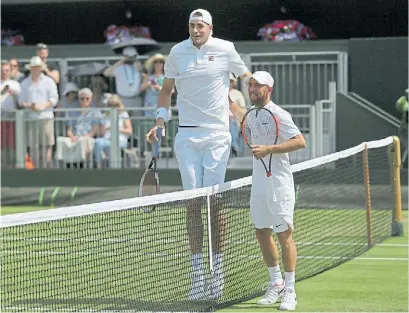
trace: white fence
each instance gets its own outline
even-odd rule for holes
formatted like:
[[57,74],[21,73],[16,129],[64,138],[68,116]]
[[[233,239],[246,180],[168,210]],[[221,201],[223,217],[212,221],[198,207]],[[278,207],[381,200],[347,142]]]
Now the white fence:
[[[335,115],[336,109],[335,96],[337,91],[347,92],[348,80],[347,68],[348,61],[346,52],[329,51],[331,52],[264,53],[255,53],[241,55],[251,71],[262,70],[269,71],[275,79],[275,84],[273,92],[273,101],[287,110],[292,114],[294,121],[300,128],[307,140],[307,149],[290,154],[291,162],[296,163],[322,155],[335,152],[336,143],[335,124]],[[138,117],[132,117],[134,132],[130,141],[129,146],[125,152],[114,145],[111,151],[111,167],[145,167],[144,152],[149,150],[144,142],[144,135],[152,123],[148,120]],[[105,57],[103,58],[82,58],[50,59],[50,61],[58,62],[61,74],[60,91],[64,89],[64,85],[69,81],[74,81],[81,87],[88,87],[91,77],[74,77],[70,71],[77,65],[94,62],[108,64],[114,64],[120,57]],[[23,167],[26,150],[24,142],[24,125],[28,122],[24,119],[24,115],[20,110],[14,119],[16,123],[15,154],[10,157],[2,154],[4,167],[6,159],[7,166],[14,166]],[[169,137],[162,149],[164,156],[158,165],[163,167],[177,167],[173,152],[173,137],[177,130],[177,116],[175,116],[169,124]],[[232,159],[230,167],[251,167],[251,157],[245,148],[236,159]],[[56,135],[60,135],[64,122],[59,118],[55,118],[55,129]],[[108,78],[109,92],[115,92],[115,85],[113,79]],[[240,87],[248,101],[246,86],[241,82]],[[60,167],[62,163],[54,162],[53,167]],[[21,58],[20,62],[24,63],[28,61]],[[171,103],[176,104],[176,96]],[[142,61],[147,58],[143,56]]]

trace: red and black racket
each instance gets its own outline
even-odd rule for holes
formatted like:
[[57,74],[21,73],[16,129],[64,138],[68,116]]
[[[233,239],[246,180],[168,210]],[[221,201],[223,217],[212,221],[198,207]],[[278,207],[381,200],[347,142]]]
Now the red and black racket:
[[[279,133],[278,125],[278,121],[273,113],[269,110],[265,108],[259,108],[255,107],[246,112],[241,123],[241,132],[244,140],[251,150],[253,145],[276,145],[278,141]],[[268,164],[268,169],[263,159],[260,159],[266,171],[267,177],[271,177],[271,164],[272,156],[270,153]]]

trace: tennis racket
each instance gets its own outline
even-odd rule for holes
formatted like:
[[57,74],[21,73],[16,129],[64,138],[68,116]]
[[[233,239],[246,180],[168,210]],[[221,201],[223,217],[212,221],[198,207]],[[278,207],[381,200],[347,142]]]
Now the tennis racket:
[[[251,109],[245,114],[241,123],[241,130],[242,136],[248,147],[251,149],[253,145],[276,145],[278,141],[279,134],[278,123],[277,119],[271,111],[265,108],[255,108],[257,107]],[[271,177],[271,166],[272,154],[269,154],[268,167],[263,159],[260,159],[266,171],[267,177]]]
[[[159,150],[162,138],[163,128],[158,126],[157,130],[157,134],[158,141],[153,144],[152,149],[153,156],[151,161],[148,167],[144,173],[141,179],[139,187],[139,197],[159,194],[160,190],[159,185],[159,176],[157,168],[157,160],[159,156]],[[153,205],[150,209],[143,209],[148,212],[152,212],[155,208]]]

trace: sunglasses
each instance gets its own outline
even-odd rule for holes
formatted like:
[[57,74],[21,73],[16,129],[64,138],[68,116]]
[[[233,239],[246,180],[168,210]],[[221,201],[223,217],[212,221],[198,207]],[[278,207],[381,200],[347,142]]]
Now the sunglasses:
[[91,99],[88,97],[80,97],[81,102],[82,101]]

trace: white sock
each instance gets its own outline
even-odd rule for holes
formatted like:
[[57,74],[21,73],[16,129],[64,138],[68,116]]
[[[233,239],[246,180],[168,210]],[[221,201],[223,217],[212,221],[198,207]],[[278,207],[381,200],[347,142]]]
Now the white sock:
[[285,286],[287,289],[291,289],[294,290],[295,280],[295,271],[293,272],[285,272]]
[[213,263],[213,272],[216,274],[221,274],[222,272],[223,255],[221,253],[218,253],[214,254],[212,259]]
[[282,276],[279,265],[278,265],[274,267],[268,267],[268,269],[270,276],[271,281],[273,285],[282,285],[283,281]]
[[194,272],[203,272],[204,274],[203,258],[203,254],[201,253],[197,253],[199,254],[193,254],[192,257],[192,267]]

